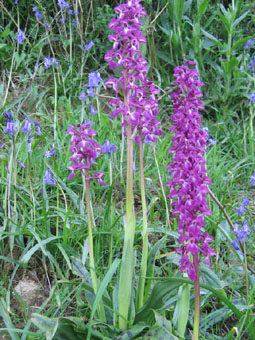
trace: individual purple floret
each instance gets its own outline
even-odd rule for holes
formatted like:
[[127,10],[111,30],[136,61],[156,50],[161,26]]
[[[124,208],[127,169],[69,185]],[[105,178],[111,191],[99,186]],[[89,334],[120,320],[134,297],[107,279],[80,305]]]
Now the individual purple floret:
[[75,11],[72,13],[76,16],[80,15],[79,14],[79,11]]
[[59,5],[61,9],[68,8],[71,6],[64,0],[58,0],[58,5]]
[[135,142],[139,144],[139,138],[153,142],[163,133],[159,128],[160,123],[155,117],[158,113],[158,106],[156,97],[159,92],[153,83],[146,78],[147,73],[149,68],[148,64],[140,50],[140,46],[147,42],[141,31],[142,22],[141,17],[147,15],[139,0],[130,0],[123,4],[117,6],[114,10],[118,17],[113,17],[108,27],[114,32],[107,37],[113,44],[113,48],[107,52],[104,58],[109,64],[111,71],[121,66],[120,76],[117,80],[113,75],[105,82],[106,86],[114,89],[117,97],[119,92],[125,93],[126,98],[128,98],[128,105],[119,96],[108,103],[114,107],[114,109],[111,114],[111,119],[120,114],[123,114],[124,126],[126,127],[130,125],[135,137]]
[[105,142],[102,146],[102,150],[103,152],[108,154],[110,156],[112,152],[116,152],[117,148],[117,146],[113,144],[112,145],[108,139],[107,138]]
[[76,27],[77,23],[77,22],[76,18],[74,21],[73,19],[73,25],[72,23],[73,27]]
[[89,116],[90,115],[95,115],[99,112],[92,106],[90,106]]
[[72,9],[68,9],[68,14],[71,15],[73,14],[73,10]]
[[50,172],[51,171],[47,169],[45,172],[44,177],[44,182],[49,185],[55,186],[56,185],[56,181],[54,175]]
[[82,90],[80,95],[79,98],[81,101],[85,101],[87,97],[86,94],[85,90]]
[[86,45],[85,46],[85,50],[88,51],[94,46],[94,42],[92,41],[91,41]]
[[98,157],[102,149],[101,145],[96,142],[93,138],[97,133],[95,130],[91,129],[90,123],[83,124],[78,124],[75,126],[71,125],[67,132],[68,134],[72,136],[70,144],[71,144],[70,150],[71,154],[70,160],[72,164],[68,166],[68,169],[72,171],[68,178],[70,180],[74,177],[76,172],[81,170],[82,174],[85,176],[85,180],[96,179],[102,186],[107,184],[102,180],[103,172],[96,172],[89,174],[91,166],[92,166]]
[[32,129],[32,127],[33,123],[30,119],[26,118],[23,126],[22,132],[25,133],[29,133]]
[[55,148],[53,145],[53,147],[49,152],[48,150],[45,154],[45,157],[48,158],[55,156]]
[[67,20],[65,19],[67,18],[64,17],[60,18],[59,22],[60,20],[60,23],[64,24],[63,23]]
[[249,98],[252,103],[255,103],[255,93],[254,92],[250,94]]
[[34,134],[30,134],[29,136],[28,134],[27,145],[27,150],[28,154],[32,153],[31,138],[31,136],[32,138]]
[[175,133],[172,139],[172,145],[169,151],[173,156],[173,160],[171,161],[167,170],[171,178],[170,182],[166,184],[170,189],[170,193],[168,197],[172,200],[173,214],[179,216],[178,231],[180,235],[179,240],[180,245],[176,250],[181,256],[180,263],[182,272],[187,272],[191,280],[195,281],[197,276],[193,260],[196,256],[200,262],[202,254],[205,256],[205,262],[210,266],[210,259],[215,253],[208,244],[214,240],[207,232],[203,232],[201,228],[205,227],[204,214],[212,214],[207,205],[206,196],[208,192],[208,187],[211,183],[206,174],[205,161],[203,155],[206,151],[206,141],[208,137],[207,132],[200,129],[201,119],[199,111],[204,109],[201,99],[203,96],[199,88],[203,83],[198,80],[199,74],[195,68],[190,69],[190,66],[196,66],[195,62],[186,60],[185,65],[176,67],[174,73],[176,90],[172,93],[171,98],[173,102],[174,113],[172,116],[172,127],[170,131]]
[[34,125],[37,129],[37,133],[35,134],[40,135],[42,134],[40,126],[36,121],[34,121]]
[[24,31],[20,30],[19,31],[16,36],[15,40],[20,44],[23,44],[25,39],[25,35]]
[[254,186],[255,184],[255,173],[251,176],[250,181],[251,185]]

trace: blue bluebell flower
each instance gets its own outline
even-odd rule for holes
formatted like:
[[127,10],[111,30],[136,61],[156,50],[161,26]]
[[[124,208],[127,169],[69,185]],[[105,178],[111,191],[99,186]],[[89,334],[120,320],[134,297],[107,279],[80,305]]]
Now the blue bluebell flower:
[[23,127],[22,132],[25,133],[29,133],[31,131],[33,122],[29,119],[27,118],[26,117]]
[[74,21],[73,19],[73,25],[72,23],[73,27],[76,27],[77,23],[77,22],[76,18]]
[[255,184],[255,173],[251,176],[250,181],[251,185],[254,186]]
[[250,39],[246,42],[245,49],[248,49],[254,45],[254,39]]
[[65,19],[67,18],[64,17],[60,18],[59,22],[60,20],[60,23],[64,24],[63,23],[67,20]]
[[19,30],[17,34],[15,39],[19,44],[23,44],[25,39],[25,35],[24,31],[20,30]]
[[23,164],[21,160],[17,160],[19,161],[17,162],[20,167],[24,169],[26,169],[25,165]]
[[7,120],[6,126],[4,130],[4,132],[10,134],[8,135],[13,136],[14,134],[17,130],[15,127],[15,121],[13,120]]
[[92,106],[90,106],[89,116],[90,115],[95,115],[99,112]]
[[86,100],[87,96],[86,95],[85,90],[82,90],[80,95],[79,98],[82,102],[83,101]]
[[55,148],[53,145],[53,147],[49,152],[48,150],[45,154],[45,157],[48,158],[55,156]]
[[89,87],[97,87],[102,79],[99,72],[97,71],[92,71],[94,72],[90,72],[88,76],[88,83]]
[[64,0],[58,0],[58,5],[59,5],[61,9],[68,8],[71,6]]
[[238,242],[246,242],[248,238],[249,234],[250,236],[251,231],[246,222],[245,221],[242,225],[242,226],[241,230],[238,222],[235,222],[234,225],[234,229],[233,233],[236,237],[236,239],[235,240],[231,242],[231,246],[232,244],[236,250],[239,250],[239,247]]
[[72,13],[76,16],[80,15],[79,14],[79,10],[78,12],[77,10]]
[[254,55],[250,62],[249,66],[248,64],[248,68],[251,72],[255,72],[255,55]]
[[117,150],[117,146],[113,144],[112,145],[108,139],[107,138],[105,142],[102,146],[102,149],[104,153],[107,153],[110,157],[111,153],[111,152],[115,152]]
[[94,46],[94,42],[92,41],[91,41],[86,45],[85,46],[85,50],[88,51]]
[[47,169],[45,172],[44,177],[44,182],[49,185],[55,186],[56,185],[56,181],[54,176],[55,175],[51,174],[50,170]]
[[255,103],[255,93],[253,92],[252,92],[249,97],[250,101],[253,103]]

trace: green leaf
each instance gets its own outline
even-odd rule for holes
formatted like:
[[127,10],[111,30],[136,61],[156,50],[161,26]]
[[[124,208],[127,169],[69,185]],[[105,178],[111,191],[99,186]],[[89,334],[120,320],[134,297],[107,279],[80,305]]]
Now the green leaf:
[[[166,237],[164,237],[157,241],[153,246],[149,252],[148,256],[147,265],[147,269],[146,276],[148,277],[152,277],[154,274],[154,270],[155,260],[157,253],[163,244],[166,240]],[[147,279],[146,281],[145,288],[145,296],[144,301],[146,302],[147,299],[150,291],[151,283],[152,280],[151,279]]]
[[205,13],[207,8],[208,0],[205,0],[201,2],[200,4],[199,2],[198,9],[197,13],[198,11],[198,16],[201,17]]
[[176,290],[183,282],[181,281],[169,282],[163,282],[163,281],[158,283],[154,286],[152,291],[143,307],[137,312],[135,319],[135,323],[137,323],[143,321],[150,325],[154,323],[155,321],[155,316],[153,310],[157,310],[161,308],[165,303],[165,299],[170,297],[176,295]]
[[106,291],[107,286],[111,279],[113,275],[117,269],[121,261],[120,259],[115,259],[108,271],[101,282],[96,295],[95,298],[90,316],[90,319],[88,325],[88,333],[87,340],[90,340],[91,332],[92,328],[92,324],[94,315],[103,296],[105,289]]
[[181,22],[183,17],[184,5],[184,0],[174,0],[174,9],[175,19],[178,26],[181,26]]
[[178,334],[183,338],[186,330],[189,314],[190,304],[190,285],[188,284],[184,284],[179,288],[177,302],[174,311],[173,322],[176,326],[177,324]]
[[210,40],[214,42],[220,49],[223,49],[223,44],[214,36],[208,32],[201,28],[202,33]]
[[246,16],[250,13],[250,12],[251,11],[247,11],[243,14],[233,22],[232,27],[233,30]]
[[116,338],[116,340],[128,340],[137,339],[137,335],[138,335],[143,332],[145,328],[148,328],[148,326],[144,324],[138,324],[134,325],[126,331],[122,332],[120,337]]
[[10,317],[6,307],[5,304],[4,299],[1,299],[0,304],[0,315],[3,320],[5,325],[8,330],[8,332],[11,338],[11,340],[20,340],[20,337],[11,329],[15,329],[15,327],[13,325]]
[[149,329],[149,330],[142,339],[143,340],[178,340],[178,338],[165,328],[158,325],[156,325]]

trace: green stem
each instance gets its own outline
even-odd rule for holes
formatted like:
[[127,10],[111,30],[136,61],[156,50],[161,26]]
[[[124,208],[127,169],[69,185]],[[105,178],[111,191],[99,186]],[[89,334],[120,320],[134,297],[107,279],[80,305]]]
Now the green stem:
[[131,299],[132,287],[133,270],[134,260],[133,248],[135,229],[135,217],[133,205],[133,141],[131,127],[129,124],[127,127],[127,170],[126,193],[126,222],[124,222],[124,244],[122,256],[122,263],[120,271],[119,296],[119,328],[123,330],[127,329],[128,324],[128,320],[129,308]]
[[[86,200],[87,216],[88,226],[89,246],[89,254],[90,268],[90,272],[92,280],[92,284],[95,295],[96,295],[98,290],[98,286],[99,286],[96,274],[94,258],[93,235],[92,228],[91,215],[90,204],[89,185],[89,181],[85,179],[86,193]],[[101,321],[105,321],[105,317],[104,310],[102,303],[100,303],[98,313],[100,317]],[[84,176],[88,177],[88,172],[86,169],[86,175]]]
[[53,125],[54,133],[54,139],[55,143],[57,139],[57,102],[58,98],[57,89],[57,83],[56,76],[53,68],[54,82],[54,121]]
[[195,287],[195,306],[194,323],[194,327],[193,331],[194,339],[197,340],[199,339],[199,328],[200,310],[200,292],[199,273],[199,267],[198,256],[197,254],[193,256],[193,261],[195,269],[196,274]]
[[[112,264],[113,254],[113,234],[112,230],[110,230],[111,234],[110,239],[110,246],[109,261],[109,265],[108,263],[109,268],[110,268]],[[111,192],[111,197],[110,214],[110,225],[112,229],[113,221],[113,196]],[[110,181],[110,186],[112,187],[113,182],[112,177],[112,160],[110,155],[109,159],[109,163]]]
[[243,243],[244,251],[243,256],[244,254],[244,268],[245,272],[246,286],[246,296],[247,306],[249,303],[249,281],[248,276],[247,263],[246,250],[246,246],[244,241]]
[[144,302],[144,294],[145,280],[147,269],[148,247],[148,231],[147,214],[147,210],[145,194],[145,186],[144,171],[143,148],[144,144],[141,136],[140,135],[139,152],[139,159],[140,157],[139,164],[140,175],[141,195],[142,204],[143,218],[143,243],[142,250],[141,271],[139,280],[139,284],[138,293],[139,294],[138,301],[138,309],[139,309],[143,306]]

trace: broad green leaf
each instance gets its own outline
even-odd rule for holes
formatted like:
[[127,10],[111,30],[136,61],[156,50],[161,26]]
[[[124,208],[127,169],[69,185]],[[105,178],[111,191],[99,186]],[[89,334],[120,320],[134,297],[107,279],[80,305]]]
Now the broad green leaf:
[[223,44],[214,36],[210,33],[201,28],[202,33],[209,39],[213,41],[220,49],[223,49]]
[[145,340],[178,340],[178,338],[165,328],[158,325],[156,325],[151,328],[147,332],[142,339]]
[[233,29],[247,16],[250,12],[251,11],[247,11],[244,13],[238,18],[234,21],[232,25],[232,29]]
[[175,19],[178,26],[182,25],[181,24],[182,19],[183,17],[184,5],[184,0],[173,0],[174,9]]
[[208,0],[204,0],[201,2],[199,2],[198,9],[198,16],[201,17],[203,16],[206,11],[208,2]]

